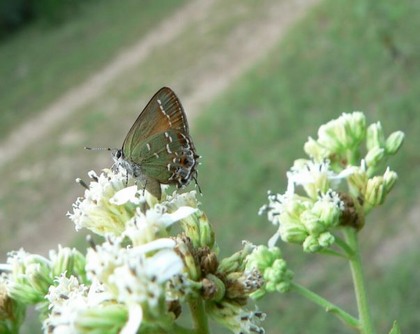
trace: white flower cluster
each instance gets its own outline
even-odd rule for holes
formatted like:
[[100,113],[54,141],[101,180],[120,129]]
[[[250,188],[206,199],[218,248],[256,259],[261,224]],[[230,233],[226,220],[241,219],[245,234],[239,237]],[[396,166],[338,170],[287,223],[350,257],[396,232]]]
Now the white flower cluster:
[[[88,173],[92,181],[85,191],[85,196],[77,200],[69,217],[75,224],[77,229],[86,228],[105,237],[105,243],[89,248],[86,257],[86,270],[88,279],[93,283],[89,286],[80,283],[73,277],[60,276],[57,286],[51,287],[47,297],[50,303],[50,313],[44,324],[46,331],[51,333],[76,332],[85,332],[89,326],[96,329],[102,328],[103,332],[111,332],[117,328],[124,333],[136,333],[143,322],[155,323],[157,327],[174,318],[167,306],[169,302],[181,297],[178,291],[188,291],[188,280],[181,277],[185,277],[183,260],[176,251],[176,240],[169,238],[171,225],[194,214],[198,210],[193,207],[178,205],[184,202],[183,195],[169,197],[167,202],[159,204],[144,190],[129,184],[132,180],[120,173],[115,174],[108,169],[98,176],[95,172]],[[109,318],[103,317],[101,310],[110,314],[115,326],[109,326]],[[93,323],[85,324],[86,319],[91,319]]]
[[[135,212],[136,206],[140,200],[145,200],[145,197],[135,196],[139,193],[136,186],[127,188],[127,176],[121,173],[115,174],[110,169],[106,169],[98,176],[94,171],[90,171],[88,175],[91,179],[90,185],[85,191],[84,197],[79,197],[73,205],[73,212],[68,214],[69,218],[75,223],[76,230],[86,228],[97,234],[102,235],[109,233],[120,235],[125,229],[125,223],[134,216]],[[124,201],[128,196],[129,200]],[[134,182],[130,179],[130,183]]]
[[[182,194],[165,195],[160,203],[144,189],[139,189],[129,175],[105,170],[101,174],[89,173],[91,181],[89,186],[81,180],[77,181],[86,188],[84,197],[78,198],[69,217],[74,223],[77,229],[86,228],[104,238],[102,243],[92,243],[85,256],[73,249],[59,247],[58,251],[50,251],[49,259],[22,251],[10,253],[5,275],[0,282],[0,294],[13,307],[9,318],[17,319],[16,314],[24,314],[26,305],[34,303],[41,312],[44,332],[57,334],[68,333],[119,333],[123,334],[190,331],[176,322],[182,310],[182,303],[190,305],[194,323],[209,316],[236,333],[264,333],[260,323],[266,315],[258,311],[248,311],[246,303],[250,295],[263,286],[263,279],[258,268],[245,269],[246,257],[252,249],[246,245],[243,250],[222,261],[218,260],[214,233],[206,216],[198,207],[195,191]],[[196,331],[205,330],[207,320],[197,325]],[[202,314],[196,314],[200,304]],[[17,329],[21,323],[12,323]]]
[[[63,274],[56,280],[57,284],[51,286],[46,297],[49,302],[49,316],[44,322],[44,331],[50,333],[82,333],[89,332],[89,328],[99,330],[103,333],[113,333],[121,330],[125,333],[137,333],[143,320],[155,320],[160,316],[168,315],[166,304],[170,289],[174,284],[171,280],[179,275],[183,275],[183,262],[174,250],[175,242],[171,239],[159,239],[137,247],[126,247],[122,245],[122,238],[109,236],[104,244],[96,246],[95,249],[89,249],[86,258],[86,268],[91,284],[82,284],[73,276],[67,277]],[[174,282],[185,282],[175,279]]]
[[[364,114],[360,112],[355,112],[350,114],[345,114],[321,126],[318,131],[318,139],[309,138],[304,147],[305,152],[312,158],[296,160],[293,166],[287,174],[288,180],[288,186],[285,194],[268,194],[269,203],[261,208],[260,213],[266,212],[270,221],[279,228],[269,242],[270,247],[274,246],[279,237],[286,242],[302,244],[304,250],[308,252],[314,252],[322,250],[331,246],[335,240],[333,229],[340,225],[352,226],[358,230],[363,226],[365,215],[374,207],[382,204],[397,179],[396,173],[387,168],[384,175],[374,175],[388,156],[395,154],[401,146],[404,136],[400,131],[394,132],[386,140],[380,123],[375,123],[367,126]],[[361,144],[365,139],[367,152],[363,155]],[[303,192],[298,188],[303,187]]]

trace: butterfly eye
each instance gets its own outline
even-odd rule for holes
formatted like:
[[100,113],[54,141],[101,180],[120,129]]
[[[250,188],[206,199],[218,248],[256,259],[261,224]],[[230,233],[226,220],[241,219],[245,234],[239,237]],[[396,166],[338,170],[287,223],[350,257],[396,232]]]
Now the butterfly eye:
[[116,153],[116,158],[119,159],[122,155],[122,151],[120,150],[119,149]]

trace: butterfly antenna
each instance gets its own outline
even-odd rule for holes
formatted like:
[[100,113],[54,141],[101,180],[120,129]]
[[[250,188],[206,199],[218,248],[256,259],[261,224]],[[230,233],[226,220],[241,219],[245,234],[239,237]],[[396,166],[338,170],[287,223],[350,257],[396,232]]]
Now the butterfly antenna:
[[105,148],[89,147],[84,147],[84,149],[89,150],[104,150],[111,151],[116,149],[109,148]]
[[199,185],[196,177],[193,177],[193,181],[194,180],[196,185],[198,189],[200,194],[202,195],[202,193],[200,185]]

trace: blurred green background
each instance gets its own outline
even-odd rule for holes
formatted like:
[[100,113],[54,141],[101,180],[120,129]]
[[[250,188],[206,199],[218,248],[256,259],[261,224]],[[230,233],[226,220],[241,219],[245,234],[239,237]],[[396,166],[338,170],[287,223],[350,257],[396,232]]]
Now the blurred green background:
[[[267,190],[283,193],[286,183],[285,174],[295,159],[304,157],[303,144],[309,135],[315,137],[318,126],[344,113],[362,109],[370,122],[381,121],[387,134],[399,129],[406,133],[406,142],[396,158],[388,162],[399,175],[399,181],[384,206],[372,214],[361,234],[361,243],[375,325],[380,333],[388,332],[394,319],[398,319],[403,333],[416,333],[420,327],[420,287],[419,208],[420,201],[418,184],[420,157],[418,145],[420,126],[418,106],[420,99],[420,2],[412,0],[393,1],[279,0],[223,0],[183,1],[117,0],[64,1],[44,0],[30,10],[18,6],[31,1],[4,1],[0,3],[0,224],[0,255],[3,262],[8,250],[20,248],[44,254],[59,243],[69,245],[85,243],[64,215],[83,190],[73,180],[78,177],[86,179],[89,169],[99,170],[112,164],[107,152],[87,152],[83,146],[120,147],[126,133],[146,102],[161,86],[168,85],[174,89],[184,104],[197,150],[203,157],[199,172],[199,181],[204,194],[200,200],[214,227],[223,256],[241,248],[241,239],[264,244],[275,230],[265,218],[257,215],[258,210],[266,201]],[[284,246],[284,251],[297,280],[355,313],[355,304],[347,263],[317,255],[302,255],[299,247]],[[267,333],[353,333],[334,318],[295,294],[271,295],[260,307],[268,315],[265,325]]]

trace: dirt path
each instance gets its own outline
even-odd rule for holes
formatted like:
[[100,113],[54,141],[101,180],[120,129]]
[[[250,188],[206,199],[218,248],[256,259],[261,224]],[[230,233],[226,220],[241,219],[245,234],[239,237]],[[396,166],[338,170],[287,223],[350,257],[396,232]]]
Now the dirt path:
[[[33,143],[47,137],[56,126],[70,117],[80,108],[105,94],[109,85],[125,73],[147,59],[156,48],[175,40],[192,21],[209,20],[205,13],[220,0],[193,1],[177,11],[134,45],[124,50],[112,61],[100,71],[94,74],[83,83],[72,89],[59,98],[37,117],[20,126],[7,140],[0,144],[0,166],[20,156]],[[292,24],[304,15],[319,0],[287,0],[283,1],[275,1],[268,10],[266,15],[257,21],[243,23],[235,27],[222,50],[216,50],[206,59],[213,64],[217,64],[216,69],[213,65],[210,72],[206,65],[194,72],[195,83],[194,88],[187,95],[183,94],[183,104],[191,119],[195,118],[197,112],[207,103],[228,87],[245,71],[266,54],[281,38]],[[25,245],[29,251],[45,254],[47,249],[56,248],[57,240],[63,242],[63,235],[74,235],[63,230],[63,226],[46,221],[30,228],[26,228],[18,233],[19,244]],[[48,241],[41,231],[48,231]],[[68,224],[68,231],[73,230],[72,224]]]

